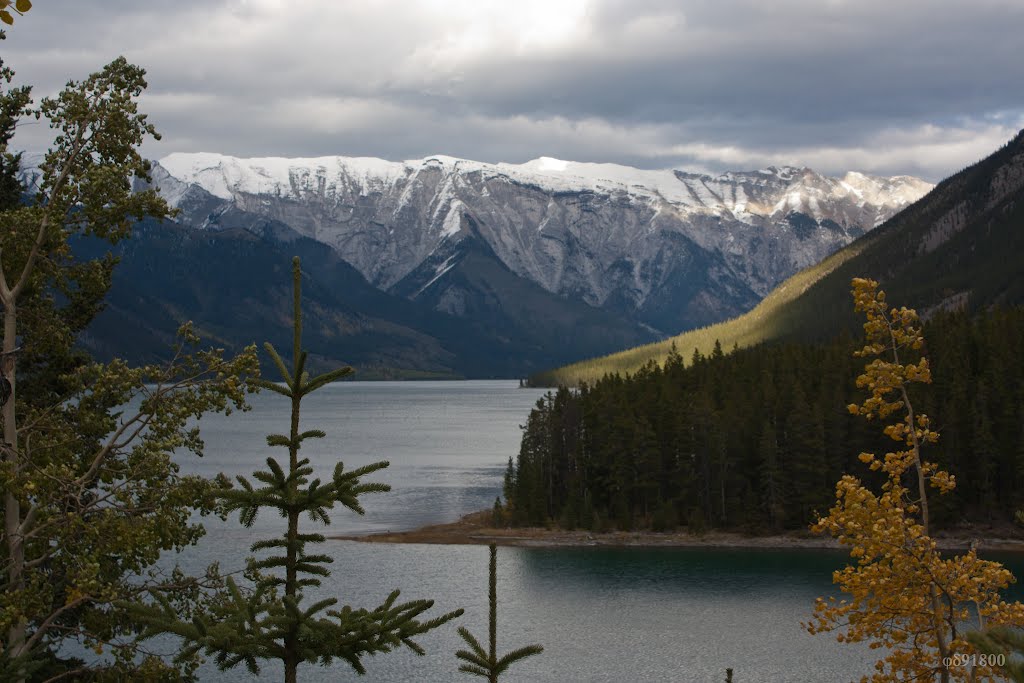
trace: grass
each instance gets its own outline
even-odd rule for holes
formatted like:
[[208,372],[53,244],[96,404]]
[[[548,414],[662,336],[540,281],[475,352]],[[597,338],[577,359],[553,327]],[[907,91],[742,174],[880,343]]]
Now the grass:
[[869,234],[828,257],[820,263],[797,273],[778,286],[753,309],[742,315],[723,322],[685,332],[661,341],[582,361],[533,375],[530,379],[530,386],[577,386],[583,383],[594,383],[607,374],[631,374],[652,361],[662,364],[674,347],[687,360],[695,349],[703,355],[710,355],[717,341],[726,351],[734,346],[745,347],[780,338],[790,332],[782,314],[785,307],[796,300],[813,285],[859,254],[874,241],[873,234]]

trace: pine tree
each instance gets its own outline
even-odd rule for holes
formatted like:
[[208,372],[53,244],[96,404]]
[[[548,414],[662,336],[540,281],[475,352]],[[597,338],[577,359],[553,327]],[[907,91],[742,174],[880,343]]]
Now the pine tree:
[[321,586],[321,578],[329,576],[330,555],[311,553],[309,547],[326,541],[322,534],[300,532],[299,520],[304,514],[326,526],[329,522],[328,512],[338,504],[358,514],[365,513],[358,499],[364,494],[391,490],[386,484],[361,482],[361,477],[389,466],[385,460],[346,472],[342,462],[336,464],[331,481],[310,480],[313,471],[308,458],[299,458],[299,451],[305,441],[326,436],[322,430],[299,431],[301,399],[316,390],[353,372],[348,366],[310,378],[305,369],[307,354],[301,349],[300,264],[298,257],[293,260],[294,311],[292,367],[289,371],[280,355],[269,342],[264,346],[282,376],[283,385],[260,379],[259,386],[287,397],[292,405],[289,435],[273,434],[267,437],[268,446],[287,448],[289,460],[284,467],[274,457],[267,457],[267,470],[255,472],[254,478],[264,485],[257,488],[244,477],[237,477],[239,487],[222,494],[228,510],[238,510],[241,523],[250,528],[261,509],[275,510],[288,520],[284,537],[257,541],[252,546],[253,553],[273,552],[277,554],[251,560],[248,575],[255,584],[248,594],[229,577],[227,593],[216,596],[207,613],[190,622],[179,621],[170,606],[164,603],[162,611],[141,609],[138,614],[152,626],[152,633],[171,632],[183,637],[186,654],[201,651],[214,657],[219,667],[226,670],[242,663],[254,674],[259,671],[259,660],[280,660],[284,666],[284,683],[296,683],[299,663],[327,665],[337,658],[348,662],[357,673],[365,673],[362,656],[391,651],[404,644],[419,655],[425,652],[412,638],[433,629],[463,614],[461,609],[424,621],[417,619],[434,605],[432,599],[398,603],[399,590],[393,591],[381,605],[372,610],[336,606],[337,598],[325,598],[306,605],[304,590]]
[[[563,390],[538,402],[525,428],[519,460],[506,474],[506,495],[516,509],[511,524],[540,524],[555,520],[565,527],[649,526],[666,529],[672,511],[695,526],[755,530],[803,528],[815,511],[831,505],[831,484],[860,464],[856,453],[877,448],[879,432],[846,410],[857,371],[849,334],[824,344],[780,343],[738,350],[720,358],[696,356],[686,368],[677,354],[661,369],[647,364],[630,377],[609,375],[572,393]],[[972,320],[965,312],[931,318],[928,351],[935,379],[931,389],[912,393],[918,408],[943,425],[943,438],[933,450],[936,465],[961,477],[954,495],[932,497],[929,520],[939,528],[986,514],[1008,520],[1007,511],[1024,507],[1024,433],[1020,428],[1024,409],[1024,364],[1015,361],[1024,353],[1024,308],[996,310]]]
[[1013,683],[1024,683],[1024,633],[1017,629],[1009,628],[1005,626],[997,626],[982,632],[972,632],[967,635],[968,640],[987,660],[991,660]]
[[828,503],[828,483],[825,478],[826,466],[824,455],[825,443],[823,418],[820,406],[811,404],[806,398],[804,391],[798,382],[792,388],[793,400],[792,408],[784,420],[787,446],[786,462],[790,477],[791,511],[792,517],[805,524],[812,519],[812,513],[820,505]]
[[761,486],[761,495],[768,522],[772,531],[777,531],[784,527],[785,520],[785,508],[783,504],[784,497],[781,485],[782,478],[778,455],[778,446],[776,432],[770,421],[766,419],[763,423],[762,429],[758,443],[759,468],[758,475]]
[[488,683],[498,683],[500,675],[508,670],[512,664],[533,655],[542,653],[544,648],[540,645],[529,645],[512,651],[499,658],[497,654],[497,591],[496,544],[489,545],[489,647],[486,651],[479,641],[464,626],[458,629],[459,634],[469,646],[470,650],[459,650],[455,655],[467,663],[460,665],[460,671],[466,672],[487,679]]

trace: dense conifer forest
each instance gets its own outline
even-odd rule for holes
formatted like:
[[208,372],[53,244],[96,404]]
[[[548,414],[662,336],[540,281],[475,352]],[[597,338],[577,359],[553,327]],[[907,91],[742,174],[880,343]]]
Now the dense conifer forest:
[[[865,391],[855,388],[855,377],[863,370],[864,360],[851,356],[859,341],[845,334],[827,344],[772,344],[724,352],[718,345],[710,355],[672,353],[661,367],[653,361],[631,376],[608,375],[592,385],[557,389],[538,401],[525,424],[519,459],[509,462],[505,485],[506,518],[518,525],[558,524],[567,528],[668,530],[682,525],[695,532],[713,528],[766,533],[804,528],[834,503],[834,483],[846,472],[872,476],[856,458],[863,451],[885,453],[894,443],[880,432],[881,426],[850,415],[847,406],[860,401]],[[1009,521],[1024,500],[1024,308],[995,309],[971,317],[964,313],[942,313],[925,325],[926,350],[934,380],[912,396],[915,406],[929,414],[941,437],[928,456],[955,475],[958,483],[955,492],[937,499],[932,518],[941,529],[963,522],[983,523]]]

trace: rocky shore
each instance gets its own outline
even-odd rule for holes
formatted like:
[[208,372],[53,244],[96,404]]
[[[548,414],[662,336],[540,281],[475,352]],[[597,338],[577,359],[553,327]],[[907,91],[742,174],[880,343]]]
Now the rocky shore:
[[[834,539],[803,532],[775,535],[748,535],[732,532],[713,531],[702,534],[691,534],[686,532],[614,531],[600,533],[584,530],[563,530],[555,528],[496,528],[491,525],[491,511],[482,511],[469,514],[452,523],[431,525],[412,530],[358,535],[333,536],[334,539],[379,543],[462,544],[532,547],[574,547],[597,546],[628,547],[688,547],[789,549],[799,548],[842,549]],[[934,537],[942,550],[966,550],[973,544],[980,550],[1024,552],[1024,535],[1014,527],[1002,528],[978,527],[939,533]]]

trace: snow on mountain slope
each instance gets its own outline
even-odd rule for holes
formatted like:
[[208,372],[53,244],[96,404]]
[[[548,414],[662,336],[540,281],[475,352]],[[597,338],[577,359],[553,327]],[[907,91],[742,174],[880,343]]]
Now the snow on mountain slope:
[[[446,255],[460,239],[472,238],[485,244],[512,272],[560,295],[580,298],[592,306],[615,308],[668,333],[746,308],[795,271],[816,262],[924,195],[932,185],[912,177],[883,178],[852,172],[836,179],[804,168],[783,167],[710,176],[674,170],[643,170],[612,164],[579,163],[543,157],[523,164],[492,164],[441,156],[398,162],[370,158],[242,159],[210,153],[177,153],[161,159],[154,179],[172,204],[181,207],[197,227],[209,223],[211,196],[244,211],[284,222],[297,231],[330,245],[377,287],[388,290],[418,269],[443,245]],[[428,287],[443,287],[454,262],[446,257],[431,262],[446,263],[447,271],[417,275]],[[202,200],[190,188],[200,188],[209,194]]]
[[777,203],[772,211],[803,208],[802,201],[818,194],[833,199],[852,199],[855,203],[880,207],[901,206],[915,201],[933,186],[909,175],[886,178],[851,172],[841,179],[821,177],[808,169],[774,168],[745,173],[727,173],[715,178],[669,170],[645,170],[614,164],[573,162],[544,157],[521,164],[490,164],[440,155],[397,163],[369,157],[269,158],[244,159],[209,153],[174,153],[158,162],[176,179],[201,186],[215,196],[231,200],[242,194],[300,198],[312,191],[337,195],[341,190],[352,189],[364,194],[386,190],[417,176],[422,169],[438,169],[463,176],[481,174],[488,178],[504,177],[519,184],[553,192],[601,192],[664,200],[678,207],[744,212],[748,201],[743,187],[775,189],[780,182],[793,188],[786,198],[790,203]]

